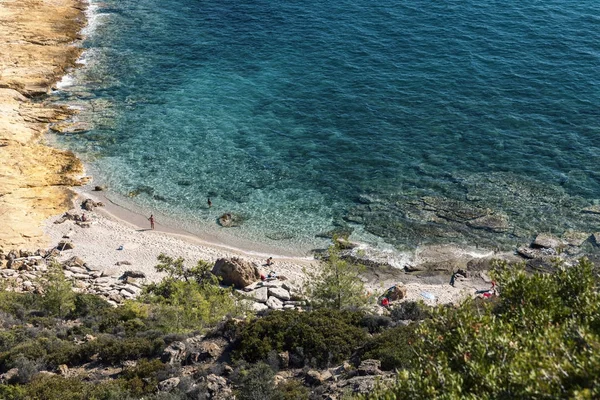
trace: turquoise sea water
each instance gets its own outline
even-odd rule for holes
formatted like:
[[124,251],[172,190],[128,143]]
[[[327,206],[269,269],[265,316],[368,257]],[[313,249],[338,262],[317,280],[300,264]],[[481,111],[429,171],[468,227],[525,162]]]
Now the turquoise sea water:
[[[55,95],[83,109],[77,118],[91,124],[91,129],[83,134],[61,136],[58,142],[83,156],[100,182],[107,183],[115,196],[123,196],[143,208],[171,216],[190,230],[221,230],[215,220],[223,211],[242,215],[244,223],[228,233],[284,246],[306,249],[322,244],[316,236],[335,228],[353,231],[356,239],[384,242],[400,248],[442,240],[484,245],[520,243],[538,231],[598,230],[600,218],[580,210],[600,201],[600,1],[499,1],[449,0],[444,2],[343,0],[337,1],[193,0],[109,0],[93,3],[91,24],[85,43],[84,64]],[[501,230],[474,226],[450,212],[449,208],[499,216],[506,224]],[[442,206],[423,206],[423,197],[441,199]],[[214,201],[211,210],[206,207],[207,195]]]

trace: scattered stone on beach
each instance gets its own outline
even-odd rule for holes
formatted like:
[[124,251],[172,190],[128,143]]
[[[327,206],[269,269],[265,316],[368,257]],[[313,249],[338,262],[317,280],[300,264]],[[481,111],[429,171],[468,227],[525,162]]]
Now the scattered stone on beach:
[[96,202],[91,199],[87,199],[83,201],[81,205],[81,208],[86,210],[89,211],[93,211],[96,207],[103,206],[103,203],[101,202]]
[[60,251],[69,250],[74,248],[74,244],[73,243],[69,241],[63,240],[58,243],[57,248]]
[[256,289],[251,292],[250,291],[251,295],[256,302],[262,303],[266,303],[266,302],[268,298],[268,288],[266,287],[262,287]]
[[268,288],[268,294],[271,296],[277,297],[279,299],[284,301],[289,300],[291,299],[290,294],[288,291],[280,287],[276,287],[272,288]]
[[105,185],[99,185],[94,187],[94,191],[103,191],[107,190],[107,186]]
[[132,262],[128,261],[119,261],[114,264],[118,266],[123,265],[132,265]]
[[212,273],[217,276],[222,278],[222,284],[228,286],[232,285],[236,288],[241,289],[259,280],[260,278],[260,273],[257,267],[245,260],[233,257],[235,258],[222,258],[217,260],[212,270]]
[[[131,277],[132,278],[146,278],[146,274],[144,272],[135,270],[128,270],[123,273],[122,278],[123,279]],[[132,265],[130,264],[124,264],[127,265]],[[119,264],[117,263],[117,265],[121,265]]]
[[65,214],[55,221],[54,220],[54,224],[61,224],[68,220],[76,220],[77,217],[75,213],[70,212],[66,212]]
[[65,268],[70,267],[76,267],[85,268],[86,264],[85,261],[78,257],[74,256],[69,259],[66,261],[62,263]]
[[272,309],[282,309],[283,307],[283,302],[276,297],[272,296],[270,297],[269,297],[266,303],[267,306]]
[[550,249],[555,249],[564,247],[563,242],[557,237],[553,235],[545,233],[541,233],[536,236],[530,247],[534,247]]
[[591,237],[593,241],[593,242],[596,246],[600,246],[600,232],[595,232]]

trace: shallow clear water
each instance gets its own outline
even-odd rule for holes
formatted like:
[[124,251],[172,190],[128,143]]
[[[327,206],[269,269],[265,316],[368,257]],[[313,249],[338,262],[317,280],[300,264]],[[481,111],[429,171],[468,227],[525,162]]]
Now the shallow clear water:
[[[149,210],[157,210],[181,220],[190,229],[219,229],[215,220],[223,211],[239,214],[245,219],[234,235],[307,249],[319,243],[315,236],[337,227],[354,230],[356,237],[375,241],[379,238],[398,247],[439,240],[489,244],[518,242],[538,231],[591,230],[600,220],[580,210],[600,200],[600,2],[592,1],[567,2],[555,0],[542,2],[451,0],[442,2],[344,0],[340,1],[154,0],[111,0],[96,3],[94,22],[86,41],[85,66],[74,73],[73,83],[56,95],[83,108],[78,118],[93,124],[87,133],[60,137],[61,144],[78,152],[112,191]],[[499,232],[468,227],[424,213],[419,202],[423,195],[451,199],[507,217],[509,227]],[[211,210],[206,207],[207,195],[214,201]]]

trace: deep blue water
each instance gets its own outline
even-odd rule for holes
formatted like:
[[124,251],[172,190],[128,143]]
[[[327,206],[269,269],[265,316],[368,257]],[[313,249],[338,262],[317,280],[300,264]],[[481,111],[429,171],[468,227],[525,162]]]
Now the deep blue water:
[[[219,229],[215,220],[222,212],[235,212],[246,219],[233,234],[288,246],[312,247],[315,235],[343,225],[355,229],[355,236],[374,241],[378,237],[399,247],[430,241],[429,228],[441,221],[415,214],[411,207],[424,196],[452,199],[508,216],[510,228],[500,234],[459,228],[438,235],[440,239],[466,242],[495,241],[520,242],[537,231],[591,230],[599,221],[579,212],[600,199],[600,2],[450,0],[440,2],[343,0],[339,1],[193,0],[109,0],[97,3],[96,18],[85,44],[87,65],[74,73],[76,83],[59,95],[84,108],[78,118],[94,124],[90,132],[60,138],[62,144],[77,151],[115,194],[127,197],[140,206],[185,220],[189,229]],[[215,206],[206,208],[206,197],[210,196]]]

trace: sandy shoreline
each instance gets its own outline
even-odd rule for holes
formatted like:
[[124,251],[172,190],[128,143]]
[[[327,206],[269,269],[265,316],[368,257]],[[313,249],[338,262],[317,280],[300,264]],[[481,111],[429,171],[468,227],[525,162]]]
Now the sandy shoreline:
[[[84,228],[71,221],[55,224],[60,215],[49,217],[44,224],[44,231],[51,241],[50,246],[55,246],[66,235],[75,248],[62,252],[60,260],[65,260],[75,256],[82,258],[90,268],[104,271],[107,275],[118,276],[127,270],[143,271],[149,281],[155,281],[163,277],[153,269],[157,263],[157,256],[162,253],[174,257],[184,257],[187,266],[192,266],[199,260],[213,262],[220,258],[240,257],[255,264],[264,274],[273,270],[289,279],[294,286],[302,287],[305,281],[304,269],[311,270],[318,267],[318,261],[311,257],[289,257],[275,256],[273,267],[266,267],[265,262],[270,253],[247,252],[238,249],[207,242],[199,238],[173,228],[157,225],[155,230],[150,229],[146,217],[109,204],[105,207],[98,207],[92,212],[83,211],[79,206],[84,199],[91,198],[87,192],[78,196],[74,202],[72,212],[80,214],[84,212],[91,222],[90,228]],[[369,292],[379,295],[387,288],[397,283],[403,283],[407,288],[407,299],[412,300],[421,300],[432,305],[438,303],[455,303],[466,297],[470,297],[476,289],[486,288],[486,284],[478,277],[459,282],[452,288],[443,277],[422,280],[399,270],[383,277],[368,277],[366,287]],[[432,294],[436,300],[430,300],[423,296],[428,293]],[[123,261],[131,262],[131,265],[116,265]]]
[[[81,52],[74,44],[85,25],[85,4],[77,0],[57,0],[50,4],[41,0],[31,0],[26,2],[8,1],[0,3],[0,53],[10,55],[0,61],[0,177],[0,250],[52,248],[67,234],[75,247],[62,253],[62,259],[77,256],[85,260],[89,266],[116,275],[130,269],[141,270],[153,281],[161,277],[154,270],[159,253],[185,258],[189,266],[200,260],[212,262],[221,257],[241,257],[254,263],[265,272],[273,269],[299,286],[305,278],[303,270],[316,267],[318,262],[312,257],[281,254],[276,247],[238,240],[230,241],[208,234],[204,237],[190,234],[176,227],[158,223],[155,231],[149,231],[147,217],[107,201],[103,194],[83,189],[76,192],[71,188],[85,183],[83,164],[73,154],[43,145],[43,137],[50,123],[66,119],[73,113],[65,107],[33,102],[29,98],[44,96],[74,65]],[[481,280],[459,282],[454,288],[440,282],[426,282],[398,271],[384,276],[370,277],[367,289],[376,295],[395,283],[404,282],[408,288],[408,299],[447,303],[467,297],[482,286]],[[59,224],[53,224],[68,208],[81,213],[79,205],[84,197],[103,201],[107,205],[87,214],[93,221],[90,228],[83,228],[70,221]],[[275,257],[275,267],[262,266],[269,255]],[[424,293],[434,294],[436,301],[426,300]],[[115,265],[120,261],[129,261],[132,265]]]

